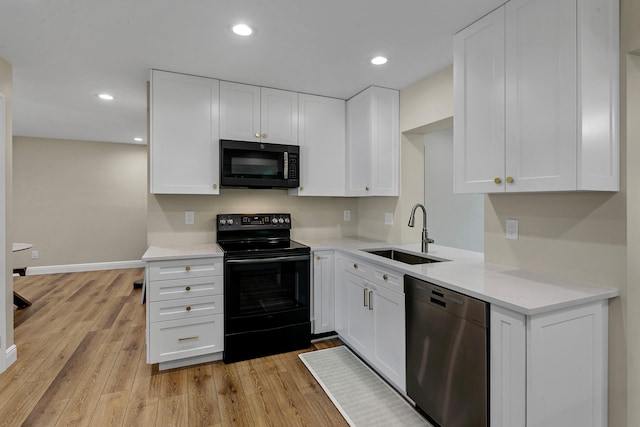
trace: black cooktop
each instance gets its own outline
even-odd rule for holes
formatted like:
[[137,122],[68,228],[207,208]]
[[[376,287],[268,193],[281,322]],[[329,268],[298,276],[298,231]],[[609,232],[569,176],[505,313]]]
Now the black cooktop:
[[232,256],[266,256],[304,254],[310,253],[310,248],[290,239],[291,219],[290,214],[282,213],[278,214],[221,214],[217,216],[217,240],[219,245],[223,250],[226,256],[233,254]]
[[226,252],[253,251],[287,251],[303,249],[309,250],[309,247],[289,239],[290,240],[264,241],[242,241],[222,242],[218,242],[219,246]]

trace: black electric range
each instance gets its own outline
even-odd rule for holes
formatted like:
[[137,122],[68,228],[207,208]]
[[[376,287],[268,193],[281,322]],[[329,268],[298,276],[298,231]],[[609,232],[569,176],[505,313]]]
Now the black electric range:
[[225,330],[224,359],[226,363],[305,348],[310,345],[311,330],[310,319],[310,248],[290,239],[291,214],[221,214],[217,216],[217,242],[224,252],[224,306]]

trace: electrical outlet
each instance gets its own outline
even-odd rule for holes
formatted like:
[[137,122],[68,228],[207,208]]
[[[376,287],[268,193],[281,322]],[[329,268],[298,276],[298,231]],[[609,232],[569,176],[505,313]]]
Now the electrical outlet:
[[195,220],[195,216],[194,211],[185,211],[185,224],[188,225],[193,225]]
[[384,220],[386,225],[393,225],[393,213],[387,212],[385,214]]
[[35,251],[32,251],[32,259],[37,259],[39,258],[39,254],[37,250],[33,250]]
[[511,240],[518,240],[518,220],[511,220],[507,219],[506,222],[506,239]]
[[344,210],[344,221],[346,222],[350,221],[351,213],[351,211],[349,210]]

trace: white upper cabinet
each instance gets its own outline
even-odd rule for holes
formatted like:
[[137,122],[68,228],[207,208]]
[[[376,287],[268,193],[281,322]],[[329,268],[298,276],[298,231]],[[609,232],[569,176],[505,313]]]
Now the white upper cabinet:
[[618,0],[511,0],[503,6],[460,32],[454,38],[455,119],[454,124],[454,176],[456,192],[509,192],[594,190],[615,191],[619,189],[618,88]]
[[300,188],[288,190],[290,195],[307,196],[345,196],[346,167],[345,152],[346,128],[346,101],[338,99],[304,94],[299,94],[299,134],[300,156]]
[[455,192],[484,192],[499,191],[493,179],[505,177],[505,140],[504,95],[505,91],[504,46],[504,8],[500,8],[457,34],[454,39],[454,147],[454,178]]
[[298,145],[298,93],[223,81],[220,84],[220,139],[226,139],[248,141],[255,141],[284,144]]
[[347,196],[397,196],[399,192],[399,91],[377,87],[370,87],[347,101]]
[[151,75],[150,114],[150,192],[157,194],[219,194],[219,189],[219,84],[218,80],[181,74],[152,70]]

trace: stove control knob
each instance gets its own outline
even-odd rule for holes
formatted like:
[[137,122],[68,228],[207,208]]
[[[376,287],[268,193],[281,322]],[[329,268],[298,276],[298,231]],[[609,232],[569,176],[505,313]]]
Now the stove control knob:
[[282,218],[281,218],[277,221],[281,224],[285,223],[284,222],[284,219]]
[[224,225],[226,224],[226,220],[224,219],[220,219],[219,221],[220,225]]
[[234,224],[234,220],[233,219],[229,219],[225,222],[229,225],[233,225]]
[[278,219],[274,217],[272,220],[272,224],[276,224],[278,223]]
[[289,218],[285,218],[284,221],[285,223],[289,224],[290,223],[290,219]]

